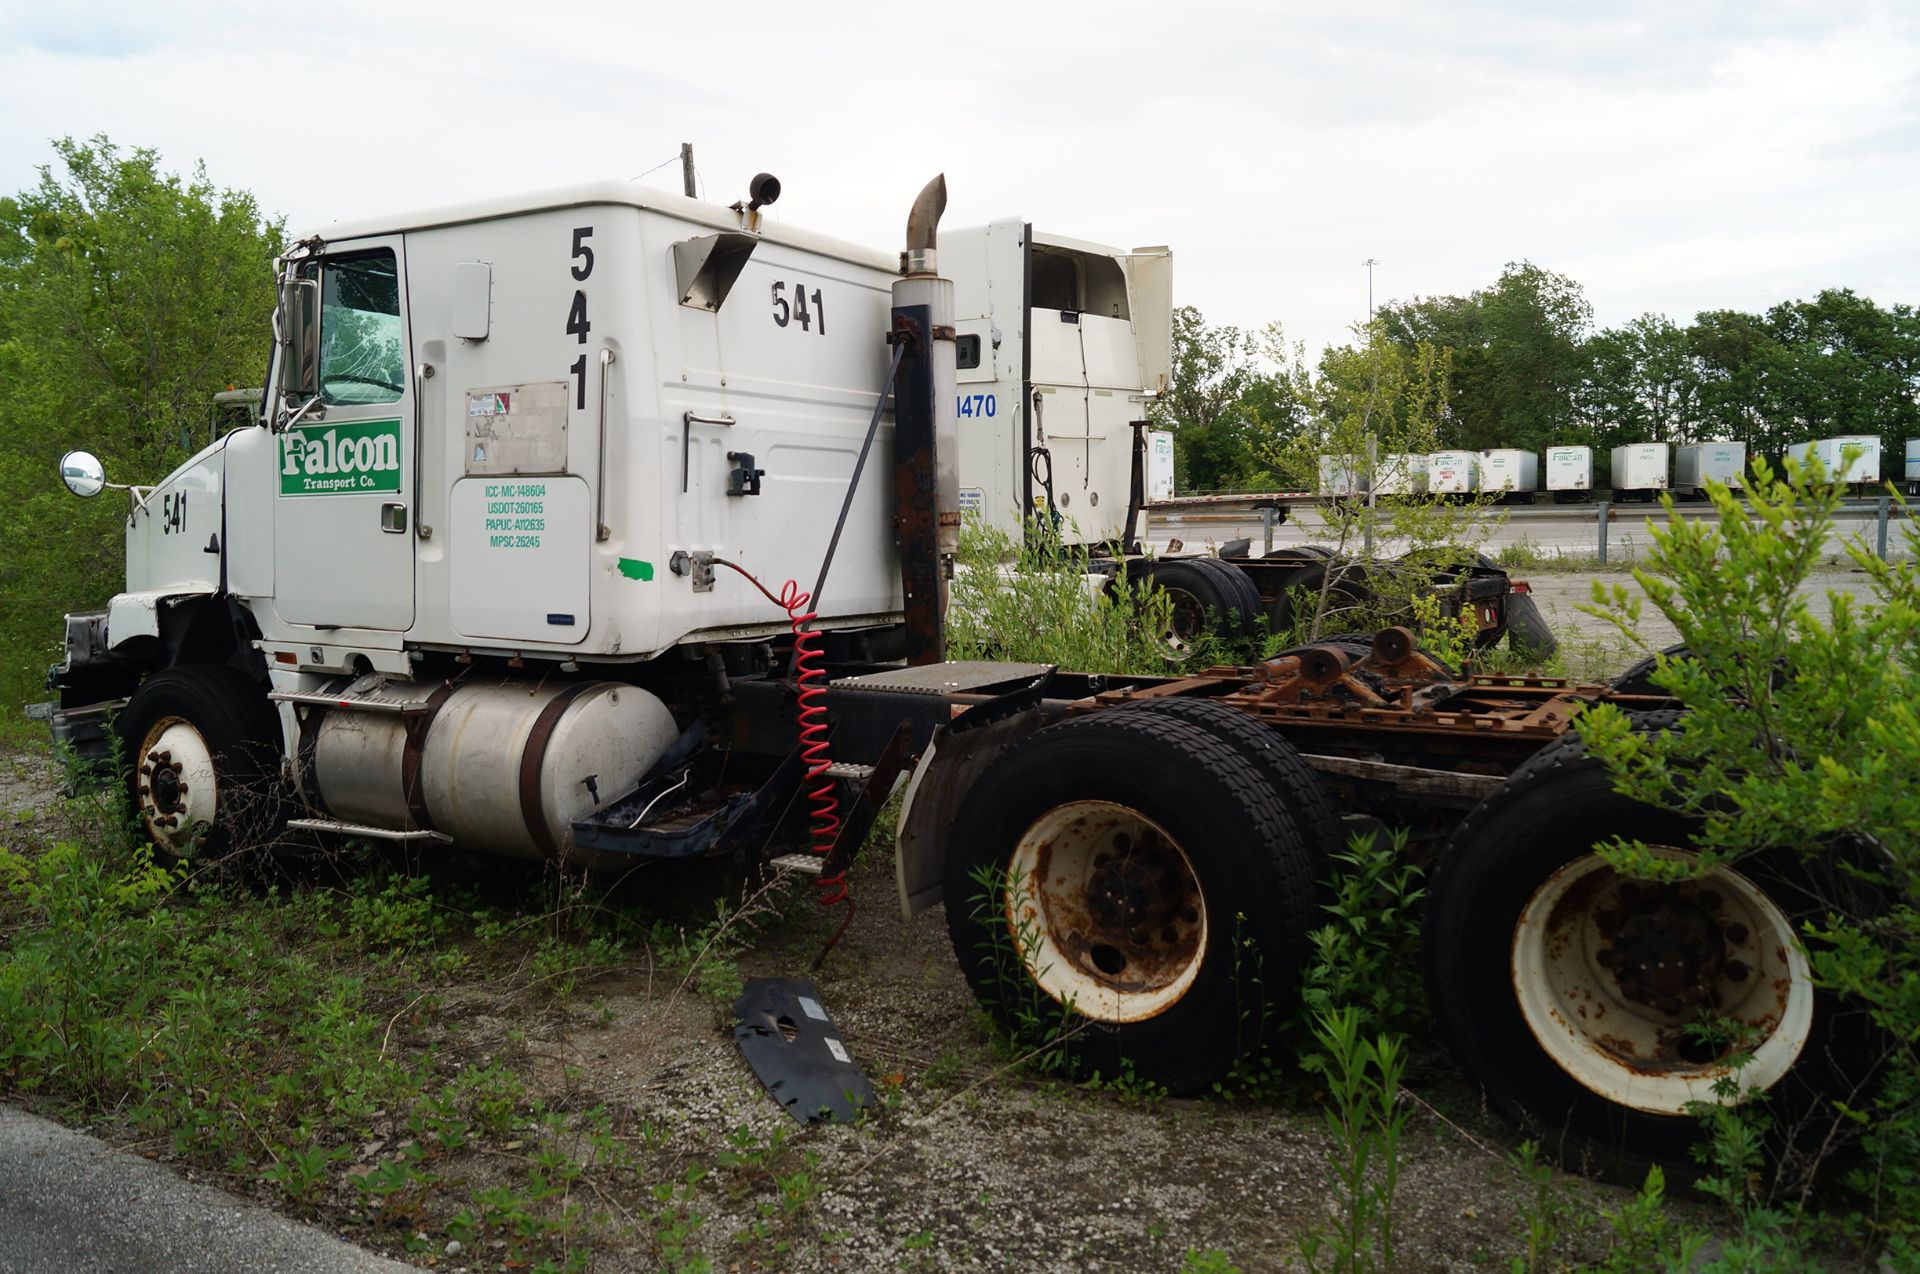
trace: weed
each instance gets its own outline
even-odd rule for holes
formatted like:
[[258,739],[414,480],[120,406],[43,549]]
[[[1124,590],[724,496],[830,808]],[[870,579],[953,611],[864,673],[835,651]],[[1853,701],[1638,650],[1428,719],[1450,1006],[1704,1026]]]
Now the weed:
[[1042,520],[1031,521],[1021,542],[1002,530],[970,517],[962,526],[946,632],[948,657],[1043,661],[1070,668],[1159,674],[1170,668],[1164,637],[1172,628],[1172,605],[1165,591],[1148,582],[1106,577],[1093,571],[1088,549],[1066,543],[1059,529]]
[[1032,1053],[1030,1065],[1041,1074],[1071,1074],[1075,1066],[1069,1051],[1049,1046],[1072,1032],[1078,1016],[1071,1001],[1057,1001],[1042,988],[1037,978],[1045,974],[1047,965],[1039,964],[1044,939],[1037,922],[1022,908],[1010,909],[1021,918],[1012,928],[1006,922],[1008,897],[1028,887],[1026,880],[998,867],[980,866],[970,875],[978,890],[971,900],[973,921],[989,936],[983,943],[993,985],[992,998],[998,1009],[1000,1025],[1005,1028],[1004,1049],[1010,1054]]
[[1521,1180],[1526,1190],[1526,1201],[1518,1229],[1523,1252],[1510,1263],[1513,1274],[1534,1274],[1552,1267],[1545,1264],[1549,1254],[1579,1217],[1571,1202],[1560,1188],[1553,1166],[1539,1158],[1537,1144],[1529,1139],[1508,1154],[1507,1162]]
[[285,1149],[264,1175],[281,1188],[288,1201],[309,1207],[316,1201],[330,1177],[334,1165],[346,1159],[349,1153],[345,1148],[331,1148],[319,1146]]
[[1398,1096],[1405,1069],[1404,1040],[1391,1035],[1364,1036],[1361,1011],[1351,1005],[1315,1011],[1313,1034],[1320,1051],[1302,1060],[1325,1079],[1329,1097],[1325,1117],[1335,1145],[1325,1173],[1333,1198],[1334,1215],[1330,1226],[1302,1237],[1298,1249],[1309,1271],[1338,1271],[1342,1274],[1391,1270],[1394,1250],[1394,1202],[1399,1176],[1399,1145],[1408,1112]]
[[1233,1263],[1225,1252],[1219,1249],[1198,1250],[1189,1248],[1184,1254],[1180,1268],[1181,1274],[1242,1274],[1241,1267]]
[[1704,1236],[1688,1232],[1673,1222],[1664,1207],[1665,1177],[1658,1165],[1651,1167],[1638,1193],[1619,1209],[1600,1213],[1611,1237],[1607,1253],[1596,1269],[1599,1274],[1637,1274],[1650,1269],[1693,1269],[1698,1252],[1705,1242]]
[[1361,1011],[1363,1028],[1373,1030],[1425,1019],[1425,992],[1417,971],[1421,968],[1419,918],[1425,897],[1421,870],[1406,860],[1406,831],[1394,830],[1383,839],[1371,833],[1351,838],[1347,850],[1332,856],[1337,870],[1328,882],[1329,896],[1322,907],[1327,922],[1312,934],[1313,961],[1302,997],[1305,1007],[1314,1014],[1336,1006],[1351,1006]]

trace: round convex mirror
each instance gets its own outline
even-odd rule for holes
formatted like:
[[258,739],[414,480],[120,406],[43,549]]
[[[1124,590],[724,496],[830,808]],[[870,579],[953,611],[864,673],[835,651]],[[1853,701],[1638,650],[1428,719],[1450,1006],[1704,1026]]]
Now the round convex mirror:
[[66,486],[75,494],[82,497],[92,497],[98,495],[106,486],[104,470],[100,460],[88,451],[70,451],[63,456],[60,465],[60,474]]

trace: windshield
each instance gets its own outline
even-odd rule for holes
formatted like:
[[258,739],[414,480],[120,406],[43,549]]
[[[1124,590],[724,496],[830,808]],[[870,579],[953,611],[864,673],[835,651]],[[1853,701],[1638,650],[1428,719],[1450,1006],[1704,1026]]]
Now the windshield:
[[380,404],[398,401],[404,393],[406,369],[395,254],[385,249],[349,257],[328,259],[322,265],[320,389],[323,403],[330,405]]

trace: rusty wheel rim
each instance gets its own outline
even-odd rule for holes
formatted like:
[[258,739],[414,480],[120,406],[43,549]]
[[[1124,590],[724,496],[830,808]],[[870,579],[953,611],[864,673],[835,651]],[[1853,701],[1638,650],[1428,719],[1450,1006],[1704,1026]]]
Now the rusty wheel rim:
[[1030,977],[1052,998],[1095,1020],[1118,1023],[1144,1020],[1166,1011],[1189,991],[1204,961],[1207,943],[1207,905],[1188,853],[1161,825],[1137,811],[1108,801],[1079,801],[1051,808],[1030,826],[1013,849],[1005,913],[1011,937]]
[[[1653,1114],[1685,1115],[1695,1103],[1737,1100],[1737,1094],[1716,1094],[1715,1083],[1735,1076],[1739,1091],[1770,1089],[1791,1070],[1810,1037],[1814,994],[1807,960],[1784,913],[1754,882],[1733,868],[1719,867],[1695,880],[1661,884],[1622,877],[1596,855],[1584,855],[1561,869],[1536,890],[1516,925],[1512,949],[1512,983],[1526,1025],[1554,1062],[1577,1082],[1616,1104]],[[1699,1028],[1714,1023],[1736,1026],[1752,1059],[1736,1069],[1731,1058],[1741,1049],[1723,1029],[1704,1039]],[[1697,856],[1685,849],[1655,845],[1658,856],[1692,865]]]
[[135,774],[135,799],[140,822],[153,843],[181,857],[190,854],[202,844],[216,817],[218,792],[211,750],[197,728],[183,718],[169,715],[155,722],[142,741]]

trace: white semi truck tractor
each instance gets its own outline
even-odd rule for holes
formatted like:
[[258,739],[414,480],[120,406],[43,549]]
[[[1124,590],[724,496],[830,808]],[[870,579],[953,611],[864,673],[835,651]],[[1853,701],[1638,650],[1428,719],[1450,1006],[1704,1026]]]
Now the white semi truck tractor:
[[[1620,798],[1567,726],[1596,703],[1670,707],[1657,693],[1548,679],[1466,676],[1429,656],[1405,627],[1283,650],[1257,663],[1160,678],[942,658],[943,589],[964,504],[967,419],[957,352],[971,322],[939,268],[940,182],[913,202],[904,252],[880,253],[765,220],[777,183],[763,177],[731,208],[609,183],[342,225],[299,241],[282,257],[269,387],[257,422],[230,431],[155,485],[128,490],[126,583],[101,613],[71,616],[51,714],[56,738],[119,754],[121,783],[155,853],[177,859],[358,838],[594,867],[775,848],[838,901],[876,809],[905,780],[895,851],[898,898],[909,917],[942,903],[956,956],[984,1007],[1015,1029],[1046,1001],[1087,1021],[1064,1045],[1089,1065],[1192,1092],[1222,1077],[1293,1004],[1319,919],[1316,891],[1349,824],[1406,828],[1414,850],[1436,858],[1426,952],[1436,1014],[1463,1065],[1505,1114],[1582,1144],[1682,1160],[1700,1135],[1694,1108],[1733,1078],[1802,1113],[1855,1081],[1823,1067],[1841,1043],[1794,939],[1820,892],[1723,865],[1658,888],[1619,879],[1595,848],[1624,833],[1692,859],[1686,821]],[[1081,416],[1064,386],[1040,412],[1055,461],[1049,507],[1095,509],[1102,423],[1091,373]],[[1695,1049],[1686,1022],[1741,1020],[1743,1057]],[[91,455],[71,453],[61,471],[76,493],[97,496],[109,483]],[[1007,471],[1024,505],[1031,470]]]
[[[923,286],[894,256],[771,223],[759,209],[779,188],[767,178],[734,210],[609,183],[342,225],[301,240],[282,257],[269,394],[258,422],[224,435],[150,489],[135,489],[126,525],[127,582],[102,614],[71,619],[62,698],[114,703],[137,812],[157,850],[185,857],[207,841],[280,830],[423,841],[526,857],[592,858],[571,823],[638,783],[686,733],[674,680],[758,672],[766,640],[791,626],[753,581],[813,589],[832,536],[845,544],[808,623],[817,640],[898,655],[903,599],[887,475],[852,486],[863,443],[884,458],[894,439],[872,437],[889,371],[892,290]],[[952,430],[950,316],[918,359],[944,353],[941,429]],[[283,799],[243,812],[229,797],[283,774]],[[63,462],[77,490],[97,490],[104,479],[84,454]],[[958,502],[949,472],[942,508]]]

